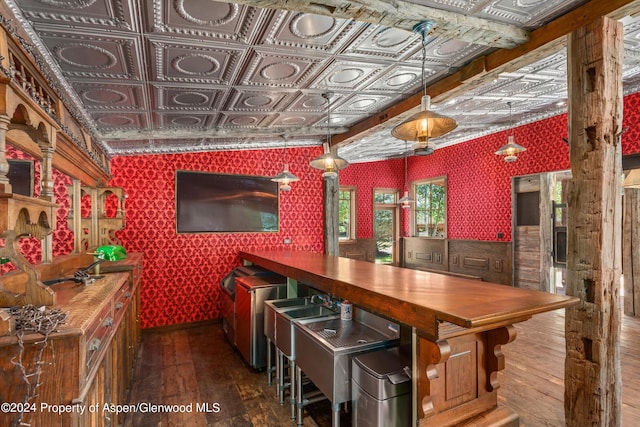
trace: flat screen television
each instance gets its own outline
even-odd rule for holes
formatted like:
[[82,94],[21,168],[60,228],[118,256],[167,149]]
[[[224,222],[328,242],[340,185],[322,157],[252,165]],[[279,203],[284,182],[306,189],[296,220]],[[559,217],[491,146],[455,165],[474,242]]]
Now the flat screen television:
[[279,228],[279,201],[278,184],[268,177],[245,175],[238,175],[190,171],[176,171],[176,220],[178,233],[237,232],[277,232]]

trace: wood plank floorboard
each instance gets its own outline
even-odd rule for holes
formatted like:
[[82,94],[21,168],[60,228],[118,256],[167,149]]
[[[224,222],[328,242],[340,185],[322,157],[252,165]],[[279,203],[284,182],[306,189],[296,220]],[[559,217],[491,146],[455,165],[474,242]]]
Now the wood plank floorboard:
[[[204,426],[209,427],[292,427],[297,423],[290,419],[289,405],[281,406],[276,399],[274,386],[268,387],[265,372],[256,372],[245,364],[237,351],[233,349],[224,336],[221,323],[212,323],[165,331],[144,331],[132,386],[130,403],[146,402],[156,404],[195,405],[189,413],[135,413],[126,415],[124,427]],[[511,408],[520,415],[521,427],[564,426],[564,309],[538,315],[525,322],[516,325],[517,339],[502,349],[506,359],[506,368],[500,374],[499,404]],[[621,354],[623,426],[634,427],[640,424],[640,319],[622,316]],[[330,404],[322,401],[305,411],[304,427],[327,427],[331,425]],[[215,404],[219,405],[219,412],[196,411],[195,403],[213,408]],[[341,426],[350,426],[350,414],[342,413]]]

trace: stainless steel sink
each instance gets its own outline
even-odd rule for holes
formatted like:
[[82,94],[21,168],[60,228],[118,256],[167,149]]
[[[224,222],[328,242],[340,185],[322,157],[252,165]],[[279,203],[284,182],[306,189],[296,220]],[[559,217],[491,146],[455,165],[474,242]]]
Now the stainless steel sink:
[[309,298],[290,298],[286,299],[281,299],[265,301],[264,314],[264,331],[265,335],[271,342],[275,342],[275,324],[276,312],[285,309],[289,309],[293,307],[303,307],[309,304]]
[[338,317],[337,313],[325,306],[315,304],[302,307],[292,307],[288,309],[284,309],[276,312],[275,321],[275,337],[274,342],[277,348],[286,356],[292,360],[296,360],[295,346],[294,325],[294,321],[302,320],[312,318],[312,319],[323,318],[327,316]]
[[[294,339],[297,369],[296,384],[301,384],[303,372],[332,403],[333,411],[333,426],[339,425],[339,412],[340,404],[351,400],[351,357],[375,349],[393,346],[399,344],[399,325],[380,317],[361,310],[355,310],[354,320],[345,321],[338,318],[324,319],[305,319],[294,322]],[[299,386],[297,391],[298,425],[302,425],[302,409],[305,401]]]
[[[297,319],[306,319],[330,316],[337,317],[338,313],[320,304],[311,304],[308,298],[289,299],[266,301],[265,306],[265,336],[276,345],[276,377],[278,385],[276,395],[283,405],[285,389],[289,389],[291,409],[291,418],[295,419],[296,415],[295,402],[295,362],[293,324]],[[289,383],[285,384],[285,359],[288,359],[289,371]],[[270,364],[270,357],[268,363]]]

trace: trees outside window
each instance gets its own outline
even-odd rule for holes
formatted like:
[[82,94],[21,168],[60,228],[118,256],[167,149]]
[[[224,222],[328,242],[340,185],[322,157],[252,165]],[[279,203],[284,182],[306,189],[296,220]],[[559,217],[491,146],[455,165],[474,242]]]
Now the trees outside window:
[[431,179],[418,181],[413,184],[414,197],[415,201],[414,214],[414,235],[419,236],[441,238],[446,238],[447,230],[446,221],[447,203],[447,188],[446,177],[438,177]]

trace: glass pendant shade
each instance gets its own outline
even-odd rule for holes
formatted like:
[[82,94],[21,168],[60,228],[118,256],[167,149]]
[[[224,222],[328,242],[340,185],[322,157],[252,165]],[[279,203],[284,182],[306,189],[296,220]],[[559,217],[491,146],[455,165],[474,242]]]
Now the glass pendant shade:
[[516,143],[513,133],[512,102],[507,102],[509,109],[510,128],[512,133],[508,136],[507,143],[495,152],[496,155],[504,156],[504,162],[515,162],[517,159],[517,155],[527,150],[526,148]]
[[406,209],[410,208],[412,203],[416,201],[409,196],[409,191],[405,190],[402,198],[398,199],[401,206],[401,208]]
[[323,143],[324,153],[310,162],[310,166],[323,171],[323,178],[333,178],[337,177],[337,171],[342,169],[348,166],[348,162],[346,160],[331,152],[327,143]]
[[640,188],[640,169],[632,169],[625,178],[622,185],[623,188]]
[[290,183],[294,182],[299,181],[299,178],[290,172],[289,169],[288,164],[284,163],[284,167],[282,172],[270,179],[272,181],[280,183],[279,187],[281,191],[290,191],[291,189]]
[[421,111],[413,115],[405,121],[392,129],[391,134],[396,138],[408,141],[415,141],[419,143],[427,143],[429,139],[444,135],[454,130],[457,126],[457,122],[453,119],[434,112],[430,110],[430,96],[426,95],[422,97]]
[[323,178],[328,179],[332,179],[337,177],[337,172],[342,169],[348,166],[348,161],[338,156],[337,152],[333,153],[330,148],[331,138],[331,100],[332,92],[327,92],[322,94],[322,97],[327,100],[327,139],[325,143],[323,143],[323,154],[309,162],[310,166],[323,171]]
[[509,135],[508,138],[507,144],[503,146],[494,153],[498,155],[504,156],[504,160],[507,162],[513,162],[517,160],[517,155],[522,152],[526,151],[526,148],[516,143],[513,135]]
[[279,187],[280,191],[286,192],[291,190],[290,183],[298,181],[300,179],[289,171],[289,166],[287,162],[287,148],[286,141],[287,143],[286,136],[284,138],[283,161],[283,170],[277,175],[272,178],[271,177],[271,181],[279,183]]

